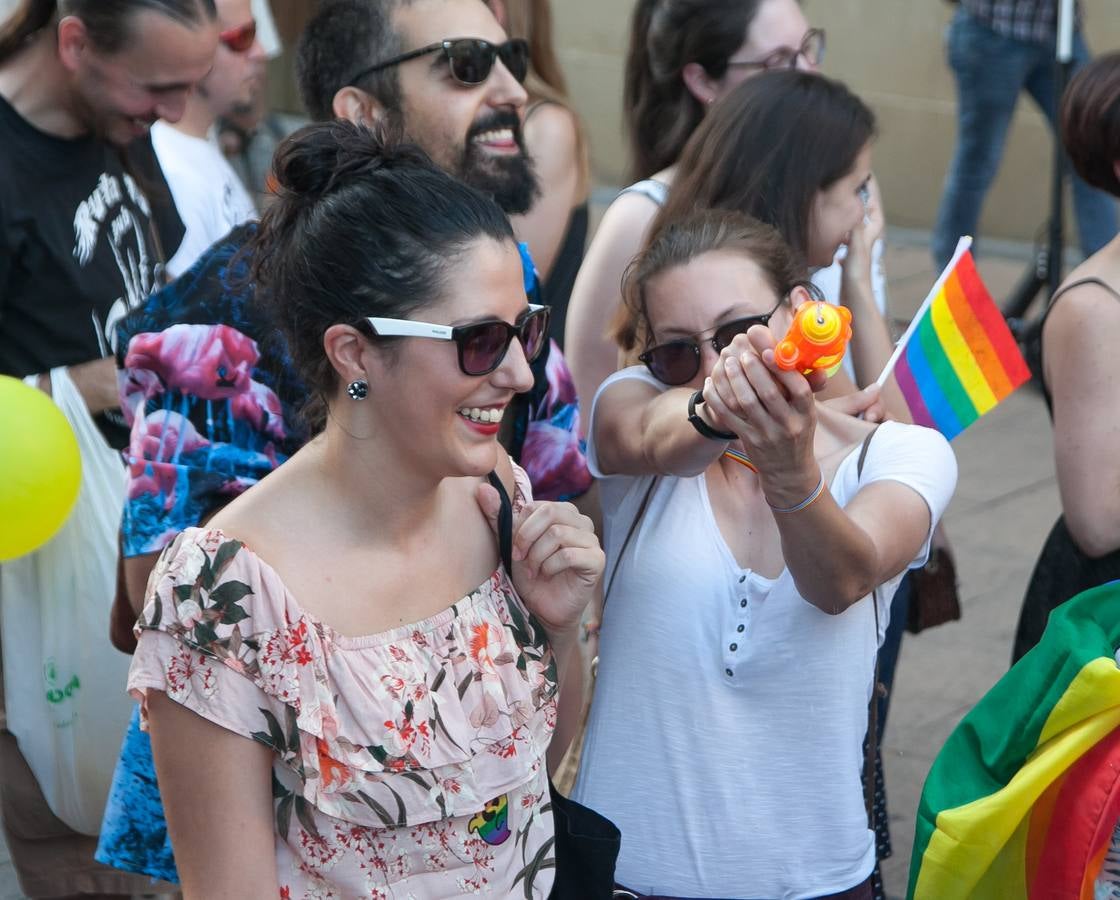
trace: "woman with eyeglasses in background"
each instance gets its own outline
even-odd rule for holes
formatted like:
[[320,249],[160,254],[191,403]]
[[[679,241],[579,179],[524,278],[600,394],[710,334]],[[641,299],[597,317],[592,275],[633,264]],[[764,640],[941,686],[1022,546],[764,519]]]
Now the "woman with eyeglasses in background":
[[666,222],[629,267],[614,336],[631,366],[609,377],[597,394],[590,419],[589,462],[600,483],[609,556],[597,683],[574,798],[613,819],[625,834],[616,878],[632,895],[678,898],[780,897],[869,899],[876,852],[860,783],[875,658],[891,597],[906,569],[923,564],[932,531],[952,495],[957,465],[945,439],[932,430],[890,421],[876,426],[817,402],[805,375],[776,369],[772,348],[790,324],[792,309],[813,296],[804,265],[774,229],[731,211],[700,210]]
[[164,551],[149,581],[128,688],[144,703],[168,825],[186,897],[440,896],[489,890],[547,898],[562,871],[545,755],[552,741],[567,741],[571,728],[556,706],[559,688],[579,690],[575,628],[601,574],[602,554],[589,521],[568,504],[533,502],[525,473],[511,463],[496,438],[512,396],[533,384],[529,365],[547,341],[548,308],[526,305],[520,254],[508,221],[495,202],[438,169],[418,149],[384,144],[361,126],[336,122],[304,128],[281,146],[274,164],[279,193],[252,245],[258,281],[271,292],[276,316],[313,401],[307,412],[316,435],[276,471],[223,508],[205,527],[187,529]]
[[541,280],[542,299],[552,309],[551,336],[563,350],[565,322],[569,299],[583,258],[589,223],[588,197],[590,181],[589,160],[585,128],[569,101],[566,81],[552,41],[552,12],[549,0],[485,0],[509,36],[526,40],[529,48],[529,69],[524,85],[530,97],[524,114],[523,131],[527,149],[541,186],[541,193],[527,213],[510,217],[517,236],[531,247]]

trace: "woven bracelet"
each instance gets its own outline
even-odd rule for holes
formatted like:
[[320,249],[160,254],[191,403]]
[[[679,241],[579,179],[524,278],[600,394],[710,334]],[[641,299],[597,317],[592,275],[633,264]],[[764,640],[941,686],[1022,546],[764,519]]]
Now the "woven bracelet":
[[804,501],[790,507],[777,507],[767,502],[771,509],[776,513],[781,513],[786,514],[798,512],[806,508],[810,505],[822,494],[826,487],[823,472],[817,485]]

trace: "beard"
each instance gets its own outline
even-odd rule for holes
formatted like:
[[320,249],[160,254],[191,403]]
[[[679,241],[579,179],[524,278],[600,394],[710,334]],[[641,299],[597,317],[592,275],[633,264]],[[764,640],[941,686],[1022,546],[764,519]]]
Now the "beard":
[[[515,113],[506,111],[495,113],[475,123],[468,132],[464,146],[455,165],[454,174],[468,185],[490,196],[507,215],[523,214],[529,210],[540,192],[539,183],[530,158],[525,148],[520,119]],[[492,156],[472,139],[479,134],[502,128],[510,128],[519,149],[519,154],[504,156]]]

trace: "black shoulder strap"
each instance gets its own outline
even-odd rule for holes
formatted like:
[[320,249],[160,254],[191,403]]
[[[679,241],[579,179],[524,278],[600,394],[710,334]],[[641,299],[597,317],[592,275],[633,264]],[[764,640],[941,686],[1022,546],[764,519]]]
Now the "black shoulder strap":
[[1086,277],[1072,282],[1063,286],[1050,298],[1041,316],[1037,327],[1031,329],[1028,333],[1034,333],[1028,344],[1029,355],[1028,360],[1032,369],[1036,371],[1037,377],[1042,387],[1045,401],[1052,418],[1053,412],[1053,404],[1042,367],[1043,347],[1043,327],[1054,308],[1058,299],[1074,288],[1088,284],[1097,285],[1120,300],[1120,292],[1098,277]]
[[1054,304],[1056,300],[1071,289],[1088,284],[1093,284],[1099,286],[1119,300],[1120,300],[1120,292],[1098,277],[1085,277],[1062,287],[1054,294],[1050,301],[1050,307]]
[[[864,786],[865,800],[870,828],[875,831],[874,812],[875,762],[878,750],[878,710],[881,687],[879,675],[879,635],[878,586],[872,591],[875,635],[875,656],[873,680],[873,689],[868,711],[868,726],[865,744],[866,750],[864,765]],[[869,446],[879,426],[877,425],[867,435],[863,441],[857,463],[857,481],[861,478]]]
[[857,481],[861,478],[865,460],[871,441],[879,426],[877,425],[867,435],[862,443],[860,453],[857,462]]
[[499,493],[501,504],[498,523],[500,557],[508,575],[512,575],[512,528],[513,518],[512,503],[504,485],[496,473],[492,470],[487,476],[488,481]]

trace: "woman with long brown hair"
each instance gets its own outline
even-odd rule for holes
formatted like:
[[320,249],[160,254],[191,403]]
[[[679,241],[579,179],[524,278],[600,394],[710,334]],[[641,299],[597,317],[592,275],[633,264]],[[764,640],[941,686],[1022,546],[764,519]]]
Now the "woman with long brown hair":
[[[703,120],[681,154],[671,191],[650,225],[651,236],[693,208],[736,210],[775,227],[814,274],[831,267],[843,247],[843,263],[837,264],[839,293],[826,299],[843,304],[852,311],[854,336],[848,354],[859,383],[868,384],[876,378],[893,350],[890,334],[877,307],[871,275],[873,233],[867,222],[867,193],[872,180],[871,157],[877,122],[870,108],[841,82],[816,74],[793,70],[765,72],[735,87]],[[883,390],[883,405],[894,418],[909,421],[908,408],[892,379]],[[834,397],[853,388],[847,379],[835,379],[821,396]]]

